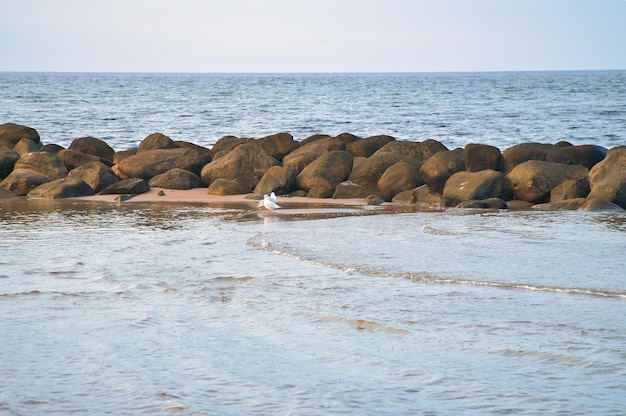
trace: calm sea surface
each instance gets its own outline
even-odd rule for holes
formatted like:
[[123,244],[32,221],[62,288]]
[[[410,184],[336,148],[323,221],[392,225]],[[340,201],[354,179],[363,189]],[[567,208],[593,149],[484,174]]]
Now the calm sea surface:
[[[376,209],[347,208],[283,209],[271,216],[260,210],[192,204],[145,204],[129,202],[121,206],[73,201],[0,200],[0,415],[137,414],[200,415],[317,415],[321,414],[426,415],[524,414],[529,415],[623,415],[626,402],[626,215],[609,213],[447,210],[443,212],[376,214]],[[209,146],[225,134],[256,137],[287,130],[298,139],[317,133],[390,134],[403,141],[436,138],[451,148],[475,141],[505,148],[524,141],[588,143],[610,147],[626,144],[626,71],[604,72],[440,74],[304,75],[0,74],[0,120],[36,127],[45,143],[68,145],[75,138],[88,135],[107,140],[115,149],[129,148],[154,131]]]

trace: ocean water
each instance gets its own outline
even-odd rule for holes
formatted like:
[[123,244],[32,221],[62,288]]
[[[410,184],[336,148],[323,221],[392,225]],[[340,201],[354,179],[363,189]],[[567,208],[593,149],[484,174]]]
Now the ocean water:
[[289,132],[298,140],[317,133],[335,135],[348,132],[364,137],[379,134],[389,134],[400,140],[420,141],[431,138],[441,141],[449,148],[460,147],[471,142],[489,144],[502,148],[529,141],[552,143],[563,140],[576,144],[598,144],[609,148],[626,143],[626,71],[567,72],[424,73],[376,74],[140,74],[0,73],[0,122],[14,122],[36,128],[45,143],[55,143],[66,146],[76,137],[91,136],[106,140],[116,151],[135,146],[150,133],[161,132],[176,140],[185,140],[209,147],[224,135],[256,138],[283,131]]
[[[463,210],[453,209],[437,212],[396,212],[381,208],[293,207],[287,202],[272,215],[254,208],[185,203],[125,204],[0,199],[0,415],[137,414],[198,415],[308,415],[333,414],[406,415],[623,415],[626,401],[626,214],[616,213]],[[503,148],[526,140],[599,144],[608,147],[625,144],[624,71],[547,73],[312,75],[0,74],[0,122],[16,122],[37,128],[44,142],[68,145],[73,138],[88,135],[108,140],[115,149],[130,147],[154,131],[208,146],[224,134],[256,137],[287,130],[299,139],[315,133],[390,134],[405,141],[437,138],[450,148],[478,141]]]

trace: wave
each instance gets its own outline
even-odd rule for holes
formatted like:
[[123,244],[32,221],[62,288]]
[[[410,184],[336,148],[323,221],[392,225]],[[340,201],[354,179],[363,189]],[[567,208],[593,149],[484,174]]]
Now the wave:
[[370,276],[400,278],[418,282],[454,285],[465,285],[478,286],[510,290],[516,290],[549,292],[605,298],[626,299],[626,292],[605,290],[590,288],[544,285],[522,282],[504,282],[437,276],[426,273],[404,272],[397,272],[372,268],[346,265],[339,263],[316,260],[294,252],[290,252],[273,246],[271,242],[264,240],[261,234],[249,239],[247,243],[252,247],[313,265],[331,268],[349,273],[357,273]]

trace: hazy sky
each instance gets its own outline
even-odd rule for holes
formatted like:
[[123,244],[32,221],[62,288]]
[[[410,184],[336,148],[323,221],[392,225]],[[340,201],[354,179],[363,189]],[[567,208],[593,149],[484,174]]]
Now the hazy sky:
[[606,69],[626,69],[626,1],[621,0],[165,0],[0,0],[0,71],[237,72],[363,72]]

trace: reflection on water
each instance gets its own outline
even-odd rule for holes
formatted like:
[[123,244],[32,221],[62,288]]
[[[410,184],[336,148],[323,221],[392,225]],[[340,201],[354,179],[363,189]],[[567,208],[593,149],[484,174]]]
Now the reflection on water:
[[353,208],[316,207],[313,213],[291,207],[273,212],[196,204],[111,204],[20,200],[0,204],[0,373],[0,414],[341,414],[621,414],[626,401],[618,392],[626,390],[626,319],[624,298],[592,296],[571,289],[625,293],[623,218],[583,213],[521,213],[464,211],[389,213]]

